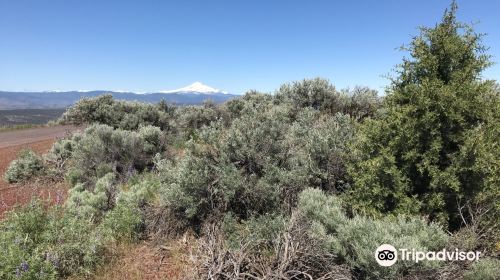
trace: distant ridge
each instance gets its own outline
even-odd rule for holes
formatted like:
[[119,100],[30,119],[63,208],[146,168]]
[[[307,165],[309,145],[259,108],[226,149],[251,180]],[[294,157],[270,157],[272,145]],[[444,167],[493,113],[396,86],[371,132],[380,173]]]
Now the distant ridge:
[[201,104],[207,100],[211,100],[216,103],[222,103],[238,96],[227,92],[212,88],[199,82],[195,82],[189,86],[175,90],[169,90],[147,93],[140,93],[117,91],[96,90],[90,91],[77,90],[73,91],[55,91],[23,92],[0,91],[0,109],[30,109],[53,108],[64,108],[70,106],[82,98],[87,97],[93,97],[105,94],[110,94],[115,98],[121,100],[135,101],[151,103],[156,103],[162,100],[179,105],[192,105]]

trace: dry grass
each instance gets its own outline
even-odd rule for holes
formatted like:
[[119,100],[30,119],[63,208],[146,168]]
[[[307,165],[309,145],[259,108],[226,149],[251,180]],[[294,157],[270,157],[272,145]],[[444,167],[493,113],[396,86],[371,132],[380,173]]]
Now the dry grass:
[[286,231],[279,235],[271,246],[266,242],[252,241],[244,243],[240,243],[238,248],[231,249],[227,247],[223,233],[219,227],[212,225],[204,228],[204,237],[199,239],[199,246],[196,251],[194,261],[196,273],[199,279],[257,279],[261,280],[268,279],[309,279],[328,280],[333,279],[344,280],[353,279],[351,272],[347,266],[337,264],[336,256],[329,253],[322,249],[320,244],[309,238],[303,223],[298,223],[293,218]]
[[106,264],[99,268],[91,279],[100,280],[121,280],[126,279],[135,280],[182,279],[192,279],[189,276],[191,268],[191,257],[192,246],[196,241],[191,237],[186,238],[186,234],[184,237],[174,241],[170,241],[162,245],[156,245],[151,241],[142,241],[137,244],[124,244],[118,245],[111,249],[112,253],[108,258]]
[[39,124],[21,124],[17,125],[8,125],[0,126],[0,132],[11,131],[26,129],[33,128],[45,127],[47,125]]

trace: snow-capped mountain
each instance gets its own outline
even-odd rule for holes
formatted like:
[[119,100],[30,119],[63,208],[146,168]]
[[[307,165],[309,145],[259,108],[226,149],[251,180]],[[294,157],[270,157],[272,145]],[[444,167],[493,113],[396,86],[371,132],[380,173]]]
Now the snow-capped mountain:
[[93,97],[104,94],[111,94],[115,99],[136,101],[152,103],[156,103],[162,100],[179,105],[191,105],[200,104],[207,100],[211,100],[217,103],[221,103],[233,98],[237,98],[237,95],[233,95],[223,91],[210,87],[199,82],[196,82],[188,86],[174,90],[169,90],[146,93],[138,93],[123,91],[90,90],[64,91],[24,92],[14,92],[0,91],[0,109],[40,108],[64,108],[73,104],[83,97]]
[[185,87],[173,90],[163,90],[158,92],[161,93],[188,93],[207,94],[228,94],[227,92],[216,89],[206,85],[200,82],[194,82],[194,83]]

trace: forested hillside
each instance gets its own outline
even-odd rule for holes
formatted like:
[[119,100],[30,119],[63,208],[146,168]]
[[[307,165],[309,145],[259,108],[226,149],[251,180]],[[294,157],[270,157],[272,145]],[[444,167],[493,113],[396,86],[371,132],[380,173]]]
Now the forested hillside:
[[[51,206],[37,200],[12,212],[0,225],[0,279],[58,279],[72,277],[92,278],[97,269],[106,265],[116,245],[151,240],[160,245],[191,233],[191,255],[183,273],[184,279],[498,279],[500,240],[500,88],[496,81],[482,79],[482,73],[492,63],[481,40],[483,36],[456,19],[456,6],[452,5],[435,27],[425,28],[406,46],[408,57],[397,67],[386,93],[381,96],[367,87],[339,90],[327,80],[316,78],[285,84],[271,94],[252,91],[221,104],[206,102],[201,106],[176,107],[165,102],[151,104],[116,100],[110,95],[82,99],[64,113],[59,122],[87,126],[84,130],[56,142],[49,153],[41,156],[27,150],[12,162],[4,177],[11,184],[40,179],[44,182],[65,181],[69,186],[68,197]],[[433,251],[461,249],[481,252],[480,261],[420,262],[400,261],[389,267],[380,266],[374,258],[375,248],[386,243],[399,247]]]

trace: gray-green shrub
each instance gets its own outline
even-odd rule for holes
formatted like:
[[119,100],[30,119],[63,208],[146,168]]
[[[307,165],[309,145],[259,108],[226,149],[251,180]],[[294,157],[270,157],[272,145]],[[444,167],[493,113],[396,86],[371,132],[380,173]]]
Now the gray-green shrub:
[[231,204],[235,204],[235,199],[246,199],[237,193],[242,191],[245,184],[244,179],[240,174],[237,168],[223,159],[213,157],[213,152],[212,147],[197,145],[192,142],[190,142],[184,156],[177,161],[173,162],[164,162],[158,166],[158,170],[162,174],[163,180],[161,191],[162,196],[165,206],[171,208],[175,211],[183,218],[188,220],[199,221],[209,216],[222,214],[230,208]]
[[464,273],[464,280],[495,280],[500,278],[500,260],[493,258],[484,258],[472,264],[471,270]]
[[429,224],[421,218],[399,216],[395,217],[388,216],[381,219],[377,219],[361,216],[347,217],[343,209],[341,198],[324,195],[322,191],[314,189],[307,189],[300,194],[298,210],[311,226],[311,235],[315,238],[321,240],[332,253],[337,254],[353,269],[360,270],[363,277],[382,279],[392,279],[396,277],[400,277],[411,268],[431,268],[437,264],[430,262],[423,262],[417,263],[400,261],[390,267],[382,267],[375,261],[374,254],[377,247],[383,244],[390,244],[398,248],[414,249],[423,251],[432,250],[439,250],[445,247],[448,236],[437,224]]
[[116,204],[114,208],[106,214],[102,222],[101,227],[109,232],[111,236],[118,240],[132,240],[138,237],[143,229],[144,218],[144,214],[142,210],[144,206],[153,202],[157,195],[158,188],[160,183],[158,179],[153,176],[142,176],[140,182],[134,184],[128,189],[121,189],[116,198]]
[[184,140],[188,140],[191,137],[196,137],[196,131],[204,126],[209,126],[212,122],[216,122],[221,116],[217,106],[211,103],[205,103],[204,106],[187,106],[179,108],[176,112],[175,117],[176,124],[175,126],[178,131],[182,134],[181,136]]
[[109,173],[98,179],[93,189],[86,188],[84,184],[78,183],[76,186],[69,190],[67,199],[65,205],[69,212],[78,217],[81,217],[85,219],[100,220],[103,214],[114,207],[115,197],[117,192],[114,182],[115,177],[113,173]]
[[222,221],[222,228],[228,248],[237,249],[243,246],[251,246],[269,244],[278,238],[287,227],[288,220],[284,216],[273,214],[266,214],[259,216],[250,218],[246,220],[238,220],[233,214],[229,212],[224,217]]
[[289,84],[285,84],[280,87],[276,94],[279,99],[290,100],[295,107],[302,108],[310,107],[314,109],[334,113],[339,111],[333,106],[338,105],[339,93],[331,83],[327,80],[319,78],[313,79],[306,79]]
[[74,134],[71,139],[59,140],[54,146],[52,150],[53,157],[60,160],[66,160],[68,159],[72,161],[67,176],[72,186],[79,182],[84,183],[93,183],[100,177],[110,172],[113,172],[120,177],[130,177],[136,172],[140,172],[152,167],[153,163],[153,158],[158,154],[163,153],[166,149],[164,133],[158,127],[148,126],[140,126],[137,131],[131,131],[119,129],[115,129],[111,126],[98,124],[89,126],[84,132]]
[[195,271],[199,279],[211,278],[218,279],[352,279],[352,273],[346,265],[340,265],[337,258],[327,250],[318,242],[307,234],[308,224],[304,223],[293,214],[289,219],[279,215],[264,215],[247,220],[237,221],[233,215],[227,215],[221,227],[211,224],[204,227],[201,238],[198,239],[198,246],[195,256]]
[[253,215],[287,212],[296,205],[298,194],[310,185],[332,192],[342,190],[347,184],[345,165],[347,154],[346,144],[353,136],[353,123],[351,117],[339,113],[333,116],[322,113],[312,108],[296,110],[288,103],[273,105],[271,97],[264,97],[258,94],[245,96],[239,112],[240,117],[227,124],[219,122],[198,130],[197,139],[192,139],[185,144],[184,154],[176,159],[164,162],[158,169],[163,179],[162,196],[165,206],[170,208],[181,217],[198,224],[210,216],[222,217],[228,210],[239,218],[247,219]]
[[34,152],[30,150],[23,150],[18,156],[18,158],[12,161],[9,165],[5,173],[5,180],[10,183],[20,182],[25,181],[43,172],[45,166],[42,158]]
[[88,219],[79,218],[69,214],[60,207],[51,207],[47,209],[39,202],[33,201],[27,205],[17,209],[10,213],[5,220],[0,222],[0,263],[0,279],[57,279],[76,274],[90,275],[96,265],[100,263],[103,257],[104,247],[107,237],[96,230],[92,222]]
[[176,107],[169,105],[165,102],[161,102],[157,104],[150,104],[135,102],[114,100],[111,95],[102,95],[94,98],[84,98],[69,108],[63,115],[60,120],[61,123],[78,124],[105,124],[117,128],[128,130],[135,130],[142,126],[152,125],[160,128],[165,131],[170,131],[173,127],[173,117]]
[[376,91],[365,87],[356,87],[352,90],[348,89],[338,91],[328,80],[319,78],[313,79],[306,79],[281,86],[276,93],[276,98],[279,103],[283,102],[292,104],[297,109],[312,108],[328,114],[333,115],[340,113],[348,115],[355,119],[360,120],[365,118],[374,116],[379,108],[381,107],[381,103]]

